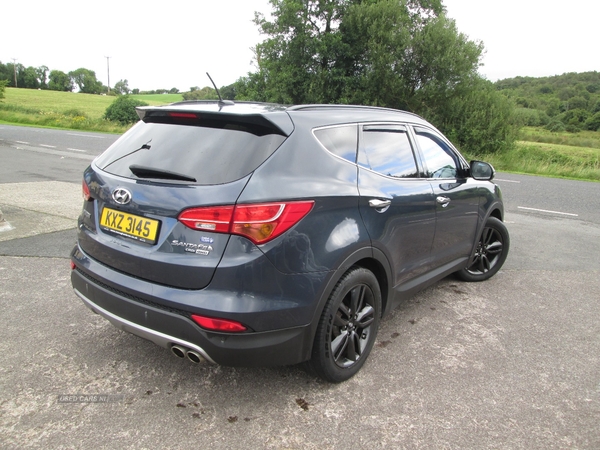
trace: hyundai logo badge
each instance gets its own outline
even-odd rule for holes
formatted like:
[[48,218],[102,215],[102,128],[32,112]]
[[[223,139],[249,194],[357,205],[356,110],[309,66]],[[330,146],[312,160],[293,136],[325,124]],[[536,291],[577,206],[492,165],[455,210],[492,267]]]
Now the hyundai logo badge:
[[116,188],[112,193],[112,197],[116,203],[123,205],[128,203],[130,202],[132,197],[131,192],[124,188]]

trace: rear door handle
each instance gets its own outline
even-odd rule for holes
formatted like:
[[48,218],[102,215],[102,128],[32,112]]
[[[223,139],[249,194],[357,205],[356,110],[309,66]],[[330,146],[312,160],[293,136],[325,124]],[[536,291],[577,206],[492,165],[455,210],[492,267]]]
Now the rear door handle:
[[443,208],[447,207],[451,200],[450,198],[443,196],[438,196],[436,199],[437,203],[440,204]]
[[370,199],[369,202],[369,206],[375,209],[379,212],[383,212],[388,209],[391,204],[391,200]]

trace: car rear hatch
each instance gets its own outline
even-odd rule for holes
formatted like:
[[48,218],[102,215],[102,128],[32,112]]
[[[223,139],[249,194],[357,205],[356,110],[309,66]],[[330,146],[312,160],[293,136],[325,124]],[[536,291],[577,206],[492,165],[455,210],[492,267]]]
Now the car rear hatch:
[[186,289],[201,289],[209,283],[228,243],[229,234],[214,232],[220,218],[216,215],[200,225],[197,221],[192,226],[179,219],[183,213],[198,207],[234,205],[252,174],[283,142],[292,129],[289,117],[282,111],[255,110],[247,105],[226,107],[214,105],[176,105],[141,108],[139,112],[142,119],[93,162],[84,175],[83,186],[85,202],[79,221],[79,245],[88,256],[120,272],[162,285]]

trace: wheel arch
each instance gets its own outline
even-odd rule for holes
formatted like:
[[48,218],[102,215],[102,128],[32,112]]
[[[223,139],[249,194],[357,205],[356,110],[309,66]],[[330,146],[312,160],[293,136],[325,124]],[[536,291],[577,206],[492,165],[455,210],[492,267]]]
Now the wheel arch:
[[503,212],[499,207],[495,207],[488,215],[485,219],[484,222],[490,217],[494,217],[501,221],[505,221],[503,219]]
[[[353,266],[363,267],[373,273],[377,279],[381,291],[382,309],[382,316],[388,312],[387,308],[389,304],[391,304],[389,297],[390,291],[390,271],[385,269],[380,259],[373,257],[369,258],[365,258],[355,262]],[[385,258],[382,252],[381,256]]]
[[306,360],[310,357],[320,317],[330,296],[338,282],[349,269],[354,266],[364,268],[372,272],[378,281],[382,298],[382,317],[386,314],[391,303],[390,298],[392,290],[391,285],[392,275],[390,263],[384,253],[377,249],[373,248],[364,248],[354,252],[345,259],[331,275],[322,293],[314,312],[310,327],[310,342],[307,346]]
[[478,239],[482,232],[484,228],[486,223],[490,217],[494,217],[504,223],[504,211],[503,204],[499,201],[495,201],[491,206],[483,217],[483,219],[478,225],[476,236],[476,238],[473,244],[470,255],[467,261],[466,268],[470,265],[473,260],[477,246]]

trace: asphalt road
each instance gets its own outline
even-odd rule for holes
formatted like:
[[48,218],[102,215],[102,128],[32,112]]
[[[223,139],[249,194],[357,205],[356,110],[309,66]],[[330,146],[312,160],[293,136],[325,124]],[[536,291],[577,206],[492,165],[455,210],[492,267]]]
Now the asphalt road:
[[70,288],[68,254],[75,240],[75,219],[81,206],[80,191],[81,170],[113,140],[115,136],[0,126],[0,207],[9,226],[0,227],[0,447],[5,448],[287,448],[403,448],[600,449],[600,215],[600,184],[549,179],[500,173],[496,178],[505,195],[507,225],[511,234],[511,252],[503,269],[489,282],[470,284],[447,278],[413,298],[382,321],[376,346],[363,370],[348,382],[338,385],[325,384],[297,367],[266,369],[238,369],[206,365],[198,366],[175,358],[166,350],[118,330],[86,309]]

